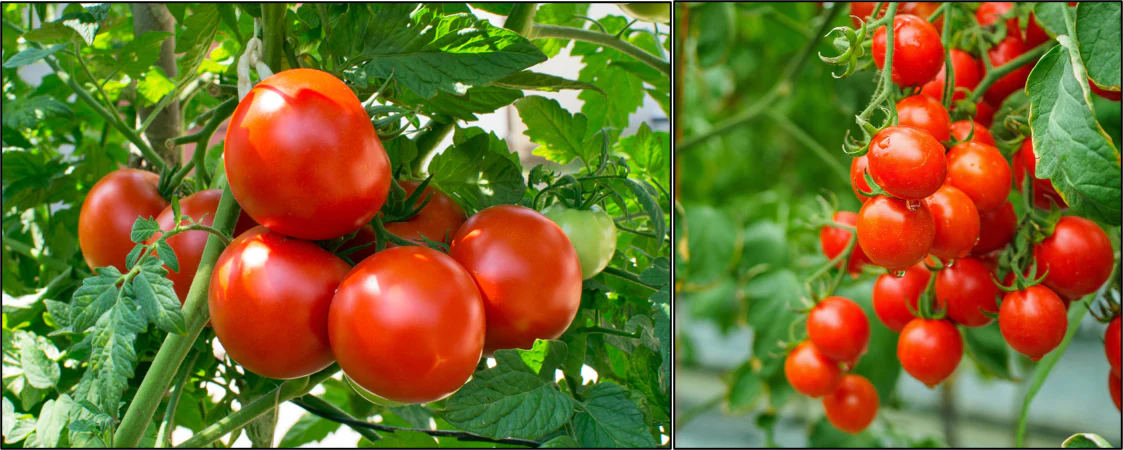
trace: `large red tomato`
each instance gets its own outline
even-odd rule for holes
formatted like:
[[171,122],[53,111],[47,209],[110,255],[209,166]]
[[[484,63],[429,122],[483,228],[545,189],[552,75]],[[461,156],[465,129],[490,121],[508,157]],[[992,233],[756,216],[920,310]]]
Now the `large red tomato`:
[[948,113],[939,100],[925,95],[913,95],[900,100],[896,105],[900,125],[917,127],[926,131],[938,140],[945,141],[950,140],[950,131],[951,121]]
[[122,272],[126,271],[126,257],[135,246],[130,237],[132,228],[138,217],[154,218],[169,204],[158,192],[159,176],[150,172],[134,169],[121,169],[108,174],[93,186],[83,203],[80,211],[78,235],[80,248],[87,263],[91,268],[113,266]]
[[429,248],[412,246],[388,249],[362,261],[350,271],[339,286],[331,303],[328,325],[331,346],[342,370],[360,386],[385,399],[403,403],[426,403],[446,397],[461,387],[473,373],[482,355],[485,335],[484,304],[475,283],[468,272],[447,255]]
[[[421,202],[428,196],[429,202],[411,218],[405,221],[384,223],[384,227],[390,232],[400,237],[412,240],[421,245],[425,245],[422,236],[432,241],[448,243],[466,219],[465,213],[460,205],[449,196],[440,191],[427,186],[417,202]],[[363,244],[372,244],[350,254],[349,258],[353,261],[360,261],[374,254],[376,250],[376,235],[371,225],[364,225],[355,236],[341,247],[341,251]],[[413,193],[421,182],[407,180],[398,182],[405,191],[407,197]],[[392,248],[398,245],[387,241],[386,248]]]
[[954,372],[963,356],[963,340],[956,326],[949,320],[916,318],[909,322],[901,332],[897,345],[897,355],[903,369],[916,379],[931,388],[939,384]]
[[[950,53],[951,61],[954,69],[955,85],[956,90],[953,94],[953,101],[964,99],[967,95],[960,88],[973,91],[982,80],[985,69],[980,61],[966,52],[958,49],[951,49]],[[942,102],[946,78],[946,64],[941,67],[934,80],[927,83],[922,87],[921,93]]]
[[1110,239],[1101,227],[1090,220],[1075,216],[1064,216],[1057,223],[1053,234],[1033,248],[1034,256],[1040,273],[1048,272],[1043,283],[1058,294],[1072,301],[1094,292],[1110,278],[1113,267],[1114,253]]
[[230,357],[250,371],[269,378],[288,379],[306,376],[330,366],[335,361],[329,341],[328,330],[329,307],[336,289],[351,267],[347,263],[312,243],[285,236],[259,226],[251,229],[234,240],[218,258],[209,288],[209,308],[214,332]]
[[918,300],[929,282],[931,274],[922,263],[907,269],[902,277],[891,274],[883,274],[879,276],[874,285],[872,296],[873,308],[880,321],[888,328],[899,333],[915,317],[909,308],[916,309],[918,305]]
[[565,233],[552,221],[536,211],[521,206],[501,205],[488,208],[469,218],[458,231],[451,244],[449,254],[473,276],[483,296],[486,315],[487,333],[484,351],[489,356],[497,349],[530,348],[536,339],[554,339],[561,335],[575,318],[581,301],[582,275],[577,254]]
[[1021,192],[1024,176],[1028,172],[1032,178],[1034,204],[1039,208],[1050,209],[1052,203],[1056,203],[1061,209],[1067,208],[1067,204],[1055,188],[1050,180],[1037,178],[1035,169],[1037,160],[1031,137],[1026,137],[1013,159],[1013,169],[1015,177],[1016,188]]
[[816,347],[809,340],[799,344],[785,359],[785,375],[790,385],[798,392],[809,397],[816,398],[834,392],[837,388],[842,376],[842,371],[837,361],[832,360],[820,353]]
[[868,320],[862,308],[852,301],[843,297],[833,296],[821,300],[808,314],[806,326],[809,339],[822,354],[836,361],[848,362],[853,361],[866,352],[870,334]]
[[924,200],[933,218],[935,226],[935,238],[929,250],[931,254],[943,259],[954,259],[966,256],[977,242],[980,230],[980,219],[979,214],[972,200],[960,190],[950,185],[946,184],[935,193]]
[[948,318],[961,325],[969,327],[980,327],[991,323],[992,319],[983,313],[998,313],[997,299],[1002,293],[996,284],[993,270],[976,258],[964,258],[956,261],[936,274],[935,292],[938,303],[946,308]]
[[1112,373],[1119,377],[1121,370],[1121,321],[1119,316],[1116,316],[1109,324],[1105,332],[1104,338],[1105,344],[1105,351]]
[[875,419],[879,404],[878,394],[872,383],[867,379],[859,375],[848,374],[843,376],[838,388],[834,392],[823,397],[822,401],[826,415],[830,423],[838,429],[848,433],[855,434],[865,429]]
[[1011,242],[1017,231],[1017,219],[1011,202],[1007,201],[1000,207],[992,211],[980,212],[980,229],[979,238],[975,246],[971,251],[972,255],[980,256],[1002,248]]
[[987,128],[980,123],[969,120],[961,120],[952,123],[950,129],[952,137],[957,141],[965,141],[969,135],[973,135],[971,141],[993,146],[997,145],[994,138]]
[[948,168],[943,145],[929,133],[919,128],[908,126],[890,126],[880,131],[871,141],[868,153],[869,171],[875,183],[888,193],[896,197],[908,200],[920,200],[932,194],[944,183]]
[[[828,260],[832,260],[844,251],[850,240],[852,235],[850,231],[830,226],[824,226],[820,231],[820,241],[824,254]],[[849,273],[855,275],[861,272],[862,266],[870,262],[856,241],[846,264]],[[838,211],[831,218],[836,222],[853,226],[857,224],[857,214],[847,211]],[[840,262],[839,266],[844,265]]]
[[850,177],[852,185],[852,189],[859,200],[864,203],[870,198],[861,194],[861,192],[870,193],[870,187],[865,178],[868,167],[868,155],[863,155],[852,159],[850,169]]
[[240,103],[234,112],[226,135],[225,161],[229,183],[235,198],[253,219],[273,231],[302,239],[317,240],[334,238],[357,230],[377,213],[387,197],[391,175],[389,160],[376,134],[369,117],[353,92],[341,81],[328,73],[312,69],[294,69],[280,72],[258,83]]
[[1024,290],[1007,293],[1004,297],[999,309],[999,326],[1002,334],[1009,345],[1017,351],[1036,361],[1057,347],[1062,341],[1067,330],[1067,321],[1066,308],[1060,297],[1047,287],[1040,285],[1035,285]]
[[[944,49],[939,33],[934,26],[923,19],[911,14],[897,14],[894,19],[894,38],[892,80],[901,87],[920,85],[932,80],[943,66],[945,59]],[[883,69],[886,51],[886,29],[883,25],[874,32],[871,53],[878,68]]]
[[[991,105],[1001,105],[1002,101],[1011,94],[1024,88],[1033,64],[1026,64],[1008,73],[993,83],[988,89],[984,95],[985,100]],[[991,48],[987,52],[993,67],[998,67],[1014,59],[1030,50],[1022,40],[1017,35],[1008,35],[1007,37]]]
[[992,146],[975,142],[966,142],[954,146],[947,152],[947,183],[961,190],[973,201],[979,212],[991,211],[1000,207],[1005,203],[1009,194],[1011,182],[1010,166],[998,149]]
[[866,255],[873,263],[891,270],[904,270],[925,258],[935,238],[935,226],[933,217],[927,206],[922,201],[915,210],[910,210],[905,201],[884,196],[878,196],[866,202],[860,210],[857,227],[858,241]]

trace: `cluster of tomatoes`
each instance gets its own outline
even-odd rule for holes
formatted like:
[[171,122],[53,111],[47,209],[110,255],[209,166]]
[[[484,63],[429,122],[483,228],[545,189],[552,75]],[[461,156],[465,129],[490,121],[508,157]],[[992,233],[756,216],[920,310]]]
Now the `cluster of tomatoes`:
[[[499,349],[530,348],[536,340],[560,337],[574,319],[580,304],[582,281],[603,270],[615,248],[615,226],[605,212],[558,210],[556,222],[535,210],[515,205],[492,206],[469,217],[451,197],[427,186],[417,203],[426,202],[410,219],[385,223],[386,231],[422,245],[385,244],[387,250],[374,252],[379,235],[372,226],[391,190],[390,163],[370,119],[354,93],[339,79],[311,68],[282,71],[260,82],[240,101],[227,130],[224,158],[230,189],[243,210],[234,230],[234,238],[215,262],[208,293],[211,326],[228,355],[248,370],[270,378],[289,379],[310,375],[338,361],[350,383],[393,403],[422,403],[444,398],[464,385],[482,358]],[[123,168],[106,176],[91,189],[80,214],[80,246],[90,267],[114,266],[124,273],[133,223],[140,217],[155,217],[165,233],[176,228],[173,210],[159,192],[155,173]],[[188,294],[208,238],[207,230],[188,230],[166,238],[180,265],[167,275],[182,303]],[[208,189],[180,199],[181,215],[205,226],[212,225],[222,191]],[[592,219],[603,229],[611,225],[611,242],[581,256],[565,232]],[[337,250],[358,262],[354,267],[324,246],[348,238]],[[421,186],[417,182],[401,181],[407,197]],[[447,243],[448,254],[428,247],[425,241]]]

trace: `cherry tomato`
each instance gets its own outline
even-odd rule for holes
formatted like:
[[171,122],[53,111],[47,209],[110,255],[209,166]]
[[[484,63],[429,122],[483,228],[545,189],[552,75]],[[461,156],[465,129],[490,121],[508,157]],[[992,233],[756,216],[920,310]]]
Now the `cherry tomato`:
[[980,212],[980,228],[979,239],[970,254],[977,256],[983,255],[1003,248],[1013,240],[1017,230],[1017,219],[1012,204],[1008,201],[1000,207],[992,211]]
[[[940,2],[902,2],[899,7],[899,12],[907,14],[911,14],[919,17],[927,21],[931,15],[935,13],[940,6]],[[943,14],[936,21],[932,22],[933,26],[938,30],[942,30],[943,20]]]
[[897,355],[903,369],[914,378],[932,388],[942,382],[954,372],[963,356],[963,341],[958,329],[950,320],[915,318],[907,324],[900,334],[897,345]]
[[[428,185],[418,200],[418,203],[429,197],[428,203],[412,217],[404,221],[384,223],[385,229],[397,236],[425,245],[424,237],[432,241],[448,243],[466,219],[465,213],[460,205],[449,196]],[[345,250],[365,244],[371,244],[348,255],[352,261],[361,261],[375,254],[377,237],[372,226],[368,224],[361,227],[356,235],[341,246],[339,250]],[[400,179],[399,184],[403,189],[407,197],[414,193],[420,182]],[[398,245],[388,241],[385,248],[392,248]]]
[[1013,168],[1016,186],[1020,193],[1022,189],[1024,177],[1027,172],[1032,176],[1034,203],[1037,208],[1050,209],[1052,203],[1056,203],[1060,209],[1068,208],[1066,203],[1048,178],[1036,178],[1036,165],[1037,159],[1031,137],[1026,137],[1013,160]]
[[1095,222],[1076,216],[1063,216],[1057,223],[1053,234],[1040,243],[1036,244],[1033,250],[1040,274],[1048,271],[1043,283],[1059,295],[1074,300],[1094,292],[1110,278],[1113,267],[1114,251],[1109,237]]
[[[1024,40],[1030,48],[1034,47],[1049,40],[1049,36],[1037,24],[1034,14],[1031,11],[1025,33],[1022,37],[1022,31],[1018,23],[1017,17],[1012,17],[1006,20],[1007,33],[1015,35]],[[981,26],[989,26],[998,22],[1004,14],[1013,8],[1013,3],[1009,2],[983,2],[976,11],[976,18]]]
[[[856,28],[861,25],[859,18],[864,22],[867,22],[871,20],[871,15],[877,2],[850,2],[850,8],[851,20]],[[887,4],[886,2],[878,12],[877,17],[878,18],[882,17],[887,9]],[[852,16],[858,16],[856,18]]]
[[865,178],[865,174],[868,169],[868,158],[866,154],[852,159],[850,169],[850,177],[852,184],[852,188],[857,198],[864,204],[870,197],[861,194],[861,192],[870,193],[871,189]]
[[209,288],[209,308],[214,332],[230,357],[250,371],[269,378],[290,379],[306,376],[328,367],[335,361],[328,337],[328,313],[334,292],[351,267],[347,263],[312,243],[288,237],[258,225],[233,240],[217,260]]
[[[993,83],[984,94],[985,101],[991,105],[1001,105],[1002,101],[1011,94],[1023,89],[1034,64],[1027,64],[1008,73]],[[1015,35],[1009,35],[987,51],[993,67],[998,67],[1014,59],[1030,50],[1022,40]]]
[[976,112],[974,120],[988,128],[992,126],[993,122],[993,118],[995,111],[993,107],[992,108],[988,102],[982,100],[976,103]]
[[583,210],[566,208],[560,204],[554,204],[542,211],[542,214],[554,221],[565,233],[574,246],[579,258],[584,279],[591,279],[607,267],[616,249],[617,230],[612,218],[600,207],[594,204],[589,210]]
[[94,184],[83,203],[79,215],[78,231],[79,245],[85,260],[91,268],[112,266],[123,272],[127,271],[126,264],[127,254],[137,245],[131,241],[131,230],[138,217],[154,218],[169,204],[158,192],[159,176],[150,172],[134,169],[121,169],[110,173]]
[[1121,390],[1123,390],[1122,382],[1120,376],[1114,373],[1109,372],[1108,382],[1110,394],[1117,410],[1123,411],[1121,408]]
[[1101,97],[1110,101],[1117,102],[1121,102],[1121,92],[1104,89],[1099,87],[1089,78],[1089,85],[1092,92]]
[[924,291],[932,275],[922,263],[907,269],[902,277],[887,273],[879,276],[874,285],[872,297],[874,311],[880,320],[887,328],[899,333],[915,317],[909,308],[916,310],[920,296]]
[[866,255],[873,263],[891,270],[903,270],[923,260],[927,254],[935,238],[935,227],[934,220],[927,206],[920,202],[916,210],[910,210],[905,201],[878,195],[864,204],[859,213],[857,229],[859,243]]
[[944,183],[948,171],[944,147],[937,139],[923,129],[907,126],[890,126],[880,131],[872,140],[867,154],[870,172],[874,181],[885,191],[896,197],[908,200],[919,200],[931,195]]
[[962,258],[937,273],[935,291],[937,302],[946,308],[948,318],[960,325],[968,327],[981,327],[991,323],[992,319],[983,313],[998,313],[997,300],[1002,293],[996,284],[993,270],[984,263],[975,258]]
[[994,138],[987,128],[980,123],[969,120],[962,120],[951,123],[950,131],[953,138],[957,141],[965,141],[969,135],[973,134],[971,141],[980,143],[992,146],[996,145]]
[[853,434],[857,434],[869,426],[875,418],[879,405],[879,398],[876,389],[866,378],[859,375],[849,374],[843,376],[836,391],[823,397],[822,401],[826,415],[831,424],[842,431]]
[[536,211],[521,206],[501,205],[488,208],[469,218],[458,231],[451,244],[449,254],[473,276],[483,297],[486,315],[487,335],[484,350],[486,356],[498,349],[530,348],[536,339],[554,339],[561,335],[574,319],[580,305],[582,285],[580,262],[574,247],[564,233],[555,223]]
[[[168,238],[166,242],[174,251],[179,267],[178,273],[165,266],[168,271],[167,277],[171,282],[182,306],[193,282],[210,232],[196,230],[184,232]],[[212,189],[197,192],[180,200],[181,216],[185,219],[190,216],[198,224],[211,226],[222,194],[222,190]],[[156,219],[161,230],[168,231],[174,228],[174,212],[169,204]],[[237,237],[256,225],[247,215],[241,213],[233,231],[233,236]],[[164,234],[158,232],[145,243],[151,245]]]
[[[828,226],[823,226],[820,231],[820,241],[824,254],[828,260],[832,260],[844,251],[852,236],[850,231],[844,229]],[[847,264],[848,272],[855,275],[860,273],[864,265],[868,264],[869,260],[859,245],[855,242]],[[857,222],[857,214],[847,211],[837,211],[832,217],[833,221],[848,225],[855,226]]]
[[977,242],[980,230],[980,222],[979,213],[970,198],[960,190],[950,185],[944,185],[935,193],[924,200],[933,218],[935,226],[935,238],[929,250],[931,254],[943,259],[954,259],[966,256]]
[[[985,70],[981,61],[964,51],[957,49],[951,49],[950,56],[954,70],[955,84],[956,90],[953,94],[953,102],[966,98],[966,93],[960,90],[961,88],[972,92],[981,81]],[[946,80],[946,64],[941,67],[934,80],[924,84],[920,93],[942,102],[944,88]]]
[[[902,87],[921,85],[933,79],[944,64],[944,50],[939,33],[934,26],[923,19],[911,14],[897,14],[894,19],[894,39],[892,81]],[[883,68],[886,50],[886,27],[881,25],[874,33],[871,52],[879,70]]]
[[950,117],[947,111],[939,101],[926,95],[913,95],[900,100],[896,105],[900,125],[917,127],[926,131],[938,140],[945,141],[950,139]]
[[786,357],[784,369],[787,380],[794,389],[804,395],[815,398],[832,393],[836,390],[842,377],[842,371],[838,363],[821,354],[809,340],[801,343]]
[[836,361],[853,361],[866,351],[870,335],[868,319],[860,306],[848,299],[832,295],[820,301],[808,314],[806,325],[809,339],[822,354]]
[[359,385],[382,398],[403,403],[426,403],[446,397],[464,385],[472,374],[482,355],[486,328],[483,300],[470,274],[448,255],[426,247],[412,246],[388,249],[362,261],[349,272],[339,286],[331,302],[328,325],[331,346],[342,370]]
[[391,175],[389,160],[366,112],[353,92],[341,81],[328,73],[313,69],[293,69],[280,72],[258,83],[234,110],[226,136],[225,161],[229,183],[235,197],[246,212],[257,222],[274,231],[293,237],[312,240],[331,239],[358,230],[378,212],[387,197]]
[[1009,194],[1011,182],[1010,166],[996,147],[976,142],[965,142],[953,146],[947,154],[947,182],[964,192],[973,201],[979,212],[991,211],[1000,207],[1005,203]]
[[1109,324],[1106,330],[1104,338],[1105,344],[1105,351],[1112,373],[1119,377],[1121,370],[1121,330],[1120,317],[1116,316]]
[[1062,341],[1067,330],[1067,321],[1066,308],[1060,297],[1047,287],[1040,285],[1034,285],[1025,290],[1006,293],[999,309],[999,326],[1002,334],[1009,345],[1017,351],[1036,361],[1057,347]]

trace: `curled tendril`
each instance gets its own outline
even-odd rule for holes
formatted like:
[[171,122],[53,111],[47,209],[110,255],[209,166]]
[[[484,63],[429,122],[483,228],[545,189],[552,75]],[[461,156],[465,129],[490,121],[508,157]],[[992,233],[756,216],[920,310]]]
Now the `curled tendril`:
[[862,44],[867,32],[867,23],[858,18],[861,25],[857,29],[844,26],[834,28],[828,32],[826,36],[837,34],[834,40],[834,47],[841,52],[837,57],[828,57],[819,52],[820,59],[828,64],[847,67],[842,74],[831,73],[834,78],[845,78],[856,71],[865,53],[865,49]]
[[891,113],[885,105],[878,105],[877,108],[883,111],[886,118],[884,122],[878,125],[872,124],[865,118],[860,115],[855,116],[857,124],[861,133],[861,138],[854,138],[848,129],[843,141],[844,152],[851,157],[858,157],[866,154],[871,141],[878,132],[891,124],[890,113]]

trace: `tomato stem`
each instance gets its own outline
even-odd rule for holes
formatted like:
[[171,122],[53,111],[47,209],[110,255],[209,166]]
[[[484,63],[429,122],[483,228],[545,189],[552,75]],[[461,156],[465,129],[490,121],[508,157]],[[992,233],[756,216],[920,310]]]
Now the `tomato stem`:
[[533,23],[527,35],[527,39],[559,38],[587,42],[602,45],[622,52],[658,70],[666,76],[671,76],[671,64],[655,55],[613,35],[596,31],[572,27]]

